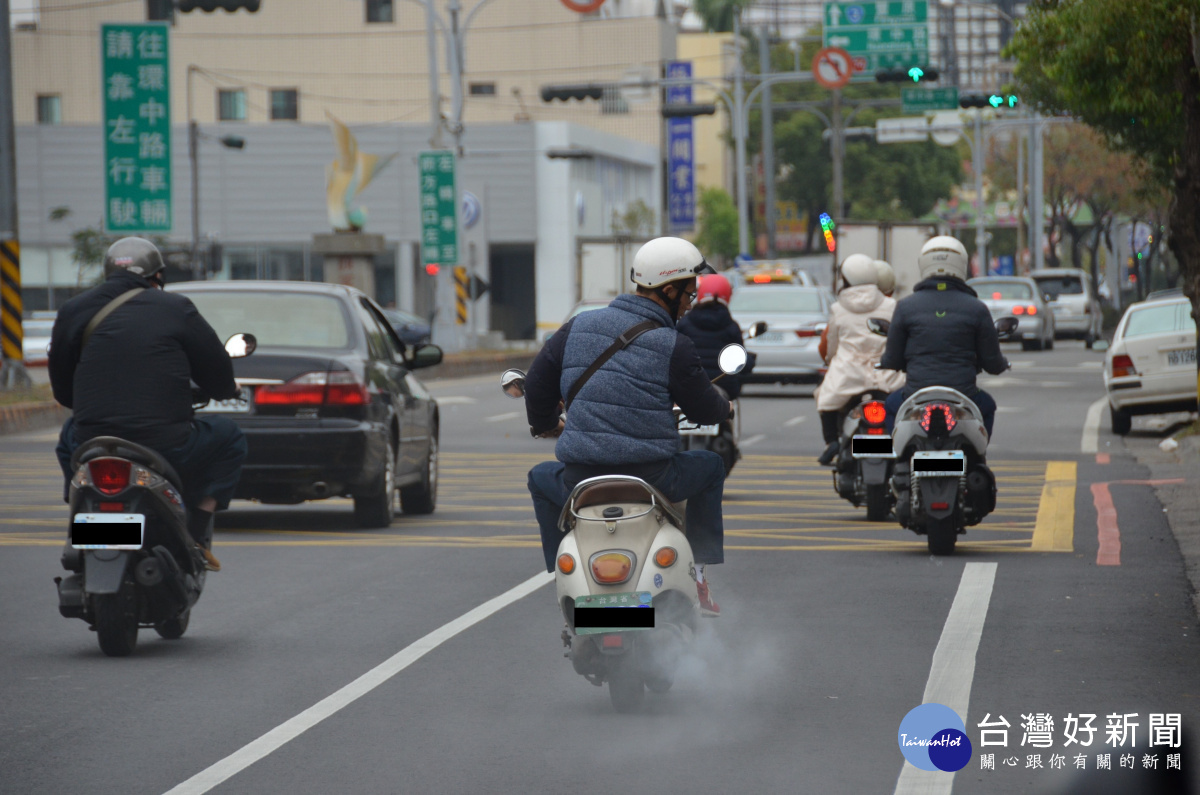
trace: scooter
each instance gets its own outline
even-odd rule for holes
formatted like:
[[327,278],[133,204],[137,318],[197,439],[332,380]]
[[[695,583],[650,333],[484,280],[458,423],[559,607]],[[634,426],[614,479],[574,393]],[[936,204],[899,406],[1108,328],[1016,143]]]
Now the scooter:
[[[940,556],[953,554],[958,535],[965,534],[967,527],[976,525],[995,509],[997,494],[995,477],[986,463],[988,437],[981,412],[967,396],[952,388],[934,386],[918,390],[901,405],[896,416],[892,439],[895,456],[891,486],[895,501],[895,515],[901,526],[927,537],[929,553]],[[1003,317],[994,322],[1001,340],[1010,339],[1017,325],[1016,317]],[[866,322],[873,333],[886,336],[889,326],[886,320],[870,319]]]
[[[612,706],[620,713],[634,712],[644,701],[645,689],[662,694],[671,688],[679,661],[692,642],[700,619],[693,554],[686,536],[683,506],[673,504],[657,489],[642,479],[618,474],[585,479],[572,490],[558,522],[563,534],[555,566],[556,596],[566,624],[560,637],[575,671],[597,687],[608,683]],[[721,352],[718,363],[723,373],[738,373],[746,364],[746,350],[740,345],[727,345]],[[502,390],[512,398],[524,397],[524,372],[510,369],[501,376]]]
[[[684,420],[677,427],[685,450],[710,450],[720,455],[724,463],[726,477],[742,455],[737,445],[740,438],[740,401],[733,399],[734,411],[730,417],[718,424],[701,426]],[[767,330],[767,325],[763,320],[752,325],[745,335],[747,339],[759,336]],[[748,360],[743,370],[747,375],[753,368],[756,354],[747,351]],[[728,395],[714,380],[714,384],[728,400]]]
[[893,499],[890,484],[893,460],[892,439],[885,429],[885,391],[870,390],[852,398],[842,410],[842,430],[836,467],[833,476],[835,489],[839,495],[857,507],[866,504],[868,521],[885,521],[892,510]]
[[[100,648],[107,656],[120,657],[133,653],[140,627],[152,627],[164,639],[179,639],[187,630],[191,610],[205,587],[206,564],[187,529],[187,509],[182,498],[183,485],[177,473],[160,454],[148,448],[110,435],[85,441],[73,454],[71,464],[74,471],[69,490],[70,526],[60,565],[71,574],[56,578],[61,616],[82,619],[96,632]],[[225,347],[232,359],[250,355],[258,344],[252,334],[238,334],[230,338]],[[192,407],[209,402],[202,395]],[[206,536],[211,538],[211,523]]]

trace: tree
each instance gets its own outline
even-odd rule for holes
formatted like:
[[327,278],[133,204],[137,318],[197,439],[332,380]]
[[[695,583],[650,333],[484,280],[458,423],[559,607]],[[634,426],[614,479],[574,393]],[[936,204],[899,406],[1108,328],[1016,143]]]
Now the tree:
[[643,234],[648,234],[654,232],[656,214],[642,199],[635,199],[626,206],[622,213],[614,209],[611,222],[613,234],[619,236],[625,236],[636,237]]
[[740,13],[742,9],[749,5],[749,0],[696,0],[693,9],[703,23],[706,31],[719,33],[732,31],[735,15]]
[[738,254],[738,216],[736,207],[732,198],[726,191],[720,188],[708,188],[701,191],[698,202],[698,231],[694,243],[708,256],[726,263]]
[[1192,300],[1194,317],[1200,318],[1200,34],[1200,0],[1038,0],[1030,5],[1025,21],[1017,29],[1007,53],[1018,60],[1015,72],[1019,93],[1046,113],[1071,113],[1099,132],[1110,148],[1131,153],[1145,164],[1153,178],[1171,191],[1168,244],[1180,266],[1184,292]]

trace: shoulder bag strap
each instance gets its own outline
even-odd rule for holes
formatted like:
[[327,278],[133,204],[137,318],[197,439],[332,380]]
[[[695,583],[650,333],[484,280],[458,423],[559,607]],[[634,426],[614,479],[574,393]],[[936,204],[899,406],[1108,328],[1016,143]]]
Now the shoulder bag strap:
[[642,334],[646,332],[662,326],[661,322],[654,320],[647,320],[630,328],[620,335],[609,348],[605,350],[579,378],[572,386],[566,398],[565,406],[568,410],[581,388],[595,372],[617,352],[626,347]]
[[94,330],[115,310],[141,292],[149,288],[137,287],[123,293],[113,299],[98,311],[88,323],[84,330],[80,347],[81,352],[86,346]]

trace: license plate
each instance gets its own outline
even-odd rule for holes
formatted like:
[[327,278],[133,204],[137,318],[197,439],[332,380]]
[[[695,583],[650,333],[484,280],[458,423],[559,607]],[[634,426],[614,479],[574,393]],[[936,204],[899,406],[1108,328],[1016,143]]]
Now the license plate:
[[719,432],[718,425],[707,425],[699,426],[688,423],[684,423],[679,425],[679,434],[684,435],[717,436]]
[[784,334],[780,331],[773,332],[767,332],[754,338],[755,342],[763,342],[776,343],[784,341]]
[[[197,413],[249,413],[251,407],[250,400],[246,397],[223,400],[212,400],[204,407],[196,410]],[[244,394],[248,394],[247,390],[244,387]]]
[[853,457],[890,458],[894,457],[891,437],[876,435],[857,435],[852,438],[851,452]]
[[1196,356],[1196,350],[1193,348],[1188,349],[1167,351],[1167,360],[1168,366],[1181,366],[1188,365],[1195,366],[1197,361]]
[[960,451],[918,451],[913,454],[912,461],[912,471],[924,477],[952,476],[957,477],[965,474],[965,454]]
[[144,514],[98,513],[74,514],[70,532],[71,545],[75,549],[104,549],[133,550],[142,549],[145,519]]
[[610,594],[581,596],[575,598],[575,618],[576,634],[583,635],[628,630],[642,630],[654,628],[654,609],[652,605],[653,595],[649,592],[627,592]]

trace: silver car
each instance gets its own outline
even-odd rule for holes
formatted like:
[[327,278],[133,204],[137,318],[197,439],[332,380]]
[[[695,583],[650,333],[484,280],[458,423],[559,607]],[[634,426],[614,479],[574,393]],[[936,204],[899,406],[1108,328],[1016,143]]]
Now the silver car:
[[1090,276],[1082,269],[1045,269],[1031,274],[1031,278],[1035,281],[1043,294],[1048,297],[1051,311],[1055,318],[1057,335],[1083,339],[1088,349],[1101,335],[1103,317],[1099,302],[1093,293]]
[[1036,283],[1028,277],[979,277],[966,282],[975,290],[979,297],[988,307],[993,320],[1007,316],[1014,316],[1018,321],[1018,326],[1011,339],[1020,340],[1025,351],[1052,349],[1055,338],[1055,318]]
[[824,377],[825,365],[818,351],[821,334],[827,324],[834,297],[823,288],[784,284],[765,284],[761,285],[741,285],[733,295],[729,311],[745,333],[755,322],[766,321],[768,329],[764,334],[747,340],[746,348],[756,354],[757,360],[752,373],[742,380],[748,383],[817,383]]

